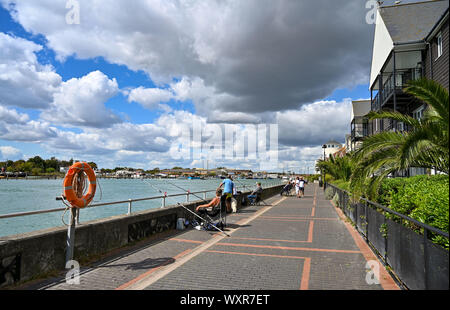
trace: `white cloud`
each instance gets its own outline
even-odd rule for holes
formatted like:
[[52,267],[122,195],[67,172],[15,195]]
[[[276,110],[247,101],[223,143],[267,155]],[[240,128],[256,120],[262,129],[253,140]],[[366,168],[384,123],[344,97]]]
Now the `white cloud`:
[[21,150],[18,149],[10,146],[0,146],[0,159],[4,160],[8,159],[9,160],[14,160],[22,157],[22,154]]
[[58,88],[61,82],[61,77],[54,72],[53,68],[49,65],[41,65],[38,61],[35,53],[40,51],[43,47],[30,41],[24,39],[11,36],[0,32],[0,105],[27,108],[34,108],[43,109],[48,107],[53,98],[53,94]]
[[167,84],[178,78],[187,77],[192,81],[199,79],[209,91],[209,95],[203,94],[198,98],[208,98],[200,101],[190,95],[200,115],[209,116],[211,111],[251,113],[260,113],[294,109],[303,104],[316,101],[329,95],[337,88],[344,88],[367,82],[370,62],[370,44],[372,27],[365,23],[366,10],[364,2],[359,0],[337,1],[322,0],[310,1],[259,0],[237,1],[232,0],[192,1],[164,0],[134,1],[120,1],[80,0],[80,25],[68,25],[65,20],[66,11],[63,5],[55,5],[53,0],[32,1],[28,0],[0,0],[7,9],[14,2],[14,17],[26,30],[44,35],[48,40],[48,45],[61,59],[71,55],[85,59],[101,56],[111,63],[122,64],[133,70],[144,70],[158,85]]
[[4,107],[0,106],[0,122],[2,122],[10,124],[17,124],[17,123],[21,124],[25,123],[29,120],[29,116],[26,114],[18,113],[16,110],[12,109],[8,109]]
[[105,107],[104,103],[119,93],[118,85],[115,78],[110,79],[103,73],[99,71],[94,71],[80,78],[74,78],[62,83],[60,88],[54,95],[54,99],[50,108],[41,113],[41,118],[52,123],[70,127],[74,126],[87,127],[96,127],[103,128],[121,122],[120,117]]
[[171,108],[166,104],[162,104],[171,101],[175,97],[173,93],[169,90],[157,88],[150,88],[138,87],[140,88],[133,89],[129,92],[128,97],[128,102],[136,102],[140,104],[147,109],[153,110],[154,109],[161,109],[167,112],[171,112]]
[[25,123],[3,124],[3,130],[0,122],[0,139],[11,141],[27,142],[38,143],[45,142],[52,138],[57,137],[58,133],[57,129],[46,122],[32,120]]
[[49,65],[42,65],[37,61],[36,52],[42,51],[42,46],[27,40],[0,33],[0,121],[17,122],[22,123],[28,119],[26,115],[20,114],[13,110],[6,110],[7,106],[42,110],[41,119],[56,124],[71,126],[106,127],[121,121],[119,117],[105,107],[104,103],[119,93],[118,85],[115,78],[110,79],[100,71],[94,71],[79,79],[74,78],[62,83],[61,76],[55,72],[53,67]]
[[[360,0],[350,0],[345,2],[318,0],[309,2],[299,1],[260,0],[236,1],[231,0],[191,1],[165,0],[133,1],[80,1],[81,25],[68,25],[65,20],[66,10],[64,5],[55,5],[55,1],[0,0],[22,26],[33,34],[43,34],[47,40],[46,47],[53,49],[60,60],[74,54],[76,58],[88,59],[100,56],[112,63],[125,65],[132,70],[144,70],[158,86],[154,88],[139,87],[122,92],[128,100],[151,110],[159,109],[166,112],[152,124],[131,124],[122,120],[104,104],[121,91],[115,79],[97,71],[64,82],[52,67],[39,64],[36,55],[43,47],[32,42],[0,33],[0,139],[15,141],[40,142],[51,152],[71,153],[102,158],[109,163],[128,160],[132,163],[167,165],[190,164],[194,161],[177,161],[170,156],[171,148],[185,139],[180,133],[192,130],[192,123],[200,124],[206,132],[220,123],[234,124],[247,123],[259,124],[272,122],[279,123],[279,160],[287,165],[308,164],[321,154],[315,145],[330,139],[342,140],[349,130],[350,102],[319,101],[338,87],[343,88],[366,82],[370,59],[370,28],[365,23],[365,6]],[[195,114],[183,111],[172,111],[168,105],[170,101],[191,101],[195,107]],[[8,107],[39,108],[41,119],[35,120]],[[80,128],[75,132],[56,129],[55,125]],[[210,144],[219,143],[219,137],[206,137]],[[216,158],[220,150],[214,150],[212,157]],[[240,165],[236,160],[230,160],[229,164]],[[242,160],[241,165],[253,165]]]
[[344,141],[345,135],[350,133],[351,101],[349,98],[341,102],[331,101],[319,101],[311,104],[305,105],[299,110],[293,110],[278,112],[276,116],[280,134],[280,143],[292,146],[309,146],[320,145],[332,139],[339,141]]

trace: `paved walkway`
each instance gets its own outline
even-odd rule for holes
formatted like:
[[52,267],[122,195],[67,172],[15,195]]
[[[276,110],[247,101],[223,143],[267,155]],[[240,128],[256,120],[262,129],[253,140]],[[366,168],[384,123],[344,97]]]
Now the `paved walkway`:
[[69,290],[142,290],[224,290],[300,290],[365,290],[398,289],[398,287],[380,263],[379,284],[368,284],[366,280],[367,275],[366,262],[377,259],[356,231],[341,217],[340,210],[335,208],[324,198],[322,189],[315,184],[307,186],[305,198],[301,198],[276,196],[266,201],[267,205],[249,207],[229,216],[227,230],[231,238],[219,233],[191,230],[171,233],[164,238],[157,241],[148,241],[81,270],[80,284],[76,285],[67,285],[63,279],[54,278],[29,286],[28,289]]

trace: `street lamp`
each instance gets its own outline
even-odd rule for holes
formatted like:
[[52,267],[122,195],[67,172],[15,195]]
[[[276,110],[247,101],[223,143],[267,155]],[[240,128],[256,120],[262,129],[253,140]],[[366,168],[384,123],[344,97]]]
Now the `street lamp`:
[[[324,184],[325,180],[325,176],[322,168],[321,167],[322,181],[322,187]],[[325,151],[327,147],[327,146],[325,143],[322,147],[324,152],[324,160],[323,158],[324,162],[326,158]]]

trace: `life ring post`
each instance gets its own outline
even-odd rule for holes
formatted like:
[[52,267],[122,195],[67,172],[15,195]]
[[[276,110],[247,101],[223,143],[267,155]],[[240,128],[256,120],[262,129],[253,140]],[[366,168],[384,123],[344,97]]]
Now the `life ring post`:
[[[86,207],[90,204],[94,197],[96,189],[96,178],[95,173],[88,163],[84,162],[78,162],[70,167],[64,179],[63,186],[63,195],[61,196],[61,200],[66,201],[70,204],[70,224],[68,225],[66,247],[66,268],[69,264],[68,263],[73,260],[74,256],[75,235],[76,225],[79,224],[79,210]],[[89,187],[87,193],[83,196],[85,180],[86,175],[89,181]]]
[[70,223],[68,227],[67,235],[66,252],[66,267],[68,262],[72,261],[74,256],[75,232],[76,225],[77,209],[73,208],[70,209],[71,213],[70,218]]
[[[63,185],[63,194],[66,198],[66,199],[72,207],[81,209],[87,207],[92,201],[95,195],[96,187],[96,177],[95,173],[88,163],[82,162],[77,162],[69,168],[64,180]],[[79,187],[74,185],[82,172],[86,175],[89,181],[89,187],[87,193],[82,197],[83,193],[79,193]]]

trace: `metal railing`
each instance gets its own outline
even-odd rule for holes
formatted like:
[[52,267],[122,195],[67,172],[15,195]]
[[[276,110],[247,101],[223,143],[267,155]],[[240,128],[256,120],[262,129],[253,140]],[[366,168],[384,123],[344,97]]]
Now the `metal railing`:
[[[166,207],[166,199],[174,197],[186,196],[186,202],[189,202],[190,195],[203,194],[206,200],[206,193],[215,192],[215,190],[204,190],[206,191],[191,192],[175,194],[155,196],[150,197],[146,198],[130,199],[126,200],[118,201],[103,203],[92,204],[85,208],[86,209],[94,208],[103,206],[124,204],[128,204],[128,210],[127,214],[130,215],[132,211],[132,203],[151,200],[160,199],[163,201],[161,207]],[[56,209],[41,210],[26,212],[17,213],[11,214],[0,215],[0,219],[3,219],[17,217],[32,215],[48,213],[57,212],[66,210],[66,208],[54,208]]]
[[[366,241],[378,254],[408,288],[415,289],[448,289],[449,279],[448,250],[430,241],[430,235],[438,236],[449,239],[449,233],[445,232],[390,209],[380,204],[364,198],[352,199],[351,194],[331,184],[325,183],[324,190],[329,187],[333,189],[333,196],[338,195],[338,206],[349,219],[354,223],[354,227],[364,236]],[[414,230],[403,224],[405,222],[416,229]],[[393,215],[397,220],[392,219]]]
[[359,138],[363,138],[369,135],[369,132],[368,119],[364,117],[358,116],[353,119],[351,123],[351,140],[354,141]]
[[[206,193],[215,193],[216,189],[212,190],[207,190],[194,192],[188,191],[184,193],[171,194],[165,195],[154,196],[145,198],[131,199],[111,202],[101,203],[92,204],[84,209],[89,209],[104,206],[117,205],[124,204],[128,204],[127,215],[132,215],[132,204],[136,202],[148,201],[150,200],[161,199],[161,208],[167,207],[166,200],[169,198],[179,197],[182,196],[186,196],[186,202],[189,202],[192,195],[193,196],[203,194],[203,199],[207,199]],[[0,219],[12,218],[25,216],[41,214],[64,211],[68,208],[64,207],[62,208],[58,208],[43,210],[38,210],[34,211],[24,212],[9,214],[0,215]],[[263,185],[269,187],[278,185],[279,182],[270,182]],[[241,187],[236,186],[238,190],[241,189],[246,190],[246,188],[250,188],[250,186],[244,185]]]
[[[371,103],[371,111],[377,111],[381,110],[383,106],[388,99],[392,95],[394,91],[401,90],[406,86],[409,81],[414,80],[421,78],[422,74],[421,69],[417,68],[412,68],[408,69],[397,69],[395,73],[390,73],[383,84],[382,89],[378,90],[377,95],[373,99]],[[393,82],[395,77],[395,83]]]
[[371,111],[379,111],[381,108],[381,98],[380,100],[382,90],[379,90],[377,94],[373,99],[371,103]]

